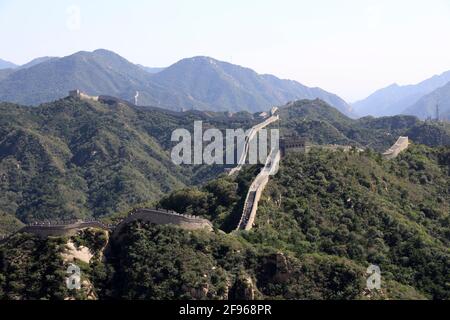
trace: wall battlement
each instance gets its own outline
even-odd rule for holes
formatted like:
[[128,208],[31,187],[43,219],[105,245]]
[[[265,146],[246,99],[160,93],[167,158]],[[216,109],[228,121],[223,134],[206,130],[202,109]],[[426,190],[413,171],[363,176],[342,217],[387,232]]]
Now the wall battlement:
[[42,238],[45,238],[51,236],[72,236],[76,234],[80,230],[90,228],[96,228],[106,230],[111,230],[108,226],[98,221],[86,222],[82,221],[82,222],[67,224],[36,224],[28,225],[17,232],[22,233],[28,233],[36,235]]
[[383,153],[383,156],[387,159],[391,159],[395,158],[403,151],[407,149],[409,145],[409,141],[408,137],[404,137],[400,136],[393,146]]
[[19,230],[18,233],[28,233],[36,235],[42,238],[53,236],[73,236],[80,230],[90,228],[96,228],[110,231],[114,234],[118,234],[123,227],[134,221],[145,221],[160,225],[172,224],[187,230],[193,230],[204,229],[209,231],[213,231],[213,225],[209,220],[196,216],[180,214],[172,211],[153,209],[136,209],[130,212],[129,216],[116,225],[107,225],[99,221],[94,220],[90,221],[80,221],[64,223],[62,222],[54,222],[30,224]]
[[88,95],[77,89],[75,90],[69,91],[69,97],[75,98],[83,100],[89,100],[98,101],[99,99],[99,97],[97,96],[92,96]]
[[132,211],[128,217],[126,218],[114,228],[113,235],[119,235],[124,226],[134,221],[145,221],[160,225],[172,224],[186,230],[195,230],[204,229],[209,231],[213,231],[213,225],[209,220],[195,216],[179,214],[175,212],[171,211],[167,211],[152,209],[137,209]]

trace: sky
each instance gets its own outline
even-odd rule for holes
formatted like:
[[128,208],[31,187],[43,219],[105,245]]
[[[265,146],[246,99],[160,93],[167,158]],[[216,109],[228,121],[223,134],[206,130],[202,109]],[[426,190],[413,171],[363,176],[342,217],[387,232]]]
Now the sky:
[[350,102],[363,98],[378,89],[394,83],[403,84],[415,83],[450,69],[450,0],[213,0],[57,0],[0,0],[0,58],[20,64],[41,56],[63,56],[84,50],[90,51],[100,48],[112,50],[133,62],[152,67],[168,66],[183,58],[203,55],[251,68],[260,73],[270,73],[282,78],[296,80],[308,86],[317,86],[337,94]]

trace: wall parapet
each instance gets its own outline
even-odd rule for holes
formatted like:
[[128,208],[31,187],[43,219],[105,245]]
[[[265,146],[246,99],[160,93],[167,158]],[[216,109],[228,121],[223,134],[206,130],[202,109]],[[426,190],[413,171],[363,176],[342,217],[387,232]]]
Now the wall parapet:
[[120,232],[123,227],[131,222],[139,220],[161,225],[171,224],[187,230],[192,230],[205,229],[209,231],[213,231],[213,224],[208,220],[197,216],[182,214],[173,211],[157,209],[136,209],[131,211],[129,215],[116,225],[109,225],[97,220],[57,221],[51,221],[35,223],[30,223],[18,231],[18,233],[28,233],[36,235],[42,238],[53,236],[73,236],[80,230],[90,228],[95,228],[110,231],[114,233]]
[[397,157],[402,151],[406,150],[409,146],[409,138],[407,137],[400,136],[393,146],[392,146],[382,154],[386,159],[392,159]]

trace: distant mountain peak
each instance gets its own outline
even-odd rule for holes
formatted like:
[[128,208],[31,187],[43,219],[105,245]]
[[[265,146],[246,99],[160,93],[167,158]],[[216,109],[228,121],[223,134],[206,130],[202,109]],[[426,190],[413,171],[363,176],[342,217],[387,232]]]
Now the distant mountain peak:
[[36,58],[21,66],[17,68],[20,69],[24,69],[32,67],[41,63],[47,62],[56,59],[58,59],[58,57],[54,57],[44,56],[46,57],[42,57]]
[[4,60],[0,59],[0,70],[3,69],[16,68],[17,66],[17,65],[11,62]]
[[404,110],[408,109],[416,103],[423,97],[427,95],[450,82],[450,70],[439,75],[435,75],[419,83],[411,85],[399,85],[395,83],[376,91],[366,98],[353,104],[356,113],[361,116],[365,116],[369,115],[376,116],[389,116],[403,113]]
[[334,107],[347,114],[351,112],[350,106],[342,99],[335,95],[319,88],[311,88],[292,80],[283,80],[271,75],[261,75],[251,69],[205,56],[197,56],[181,60],[167,68],[155,70],[134,64],[112,51],[104,49],[98,49],[92,52],[80,51],[68,56],[48,61],[26,69],[4,75],[0,83],[0,100],[33,105],[58,99],[65,96],[70,89],[79,88],[92,96],[105,95],[116,96],[129,101],[134,101],[135,94],[139,91],[139,104],[160,107],[174,110],[187,109],[218,111],[247,111],[252,112],[265,111],[276,105],[282,105],[292,100],[321,98]]

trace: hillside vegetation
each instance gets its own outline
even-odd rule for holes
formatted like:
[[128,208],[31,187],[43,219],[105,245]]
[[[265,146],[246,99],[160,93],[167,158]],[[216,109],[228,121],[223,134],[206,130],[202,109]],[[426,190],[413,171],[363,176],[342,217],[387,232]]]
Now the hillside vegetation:
[[136,108],[120,103],[108,104],[82,101],[70,98],[32,108],[8,104],[0,104],[0,199],[0,208],[3,212],[14,215],[25,222],[31,220],[80,218],[94,216],[103,216],[127,210],[134,205],[158,199],[169,191],[210,179],[224,169],[218,166],[205,167],[193,166],[180,167],[173,164],[170,157],[172,131],[180,127],[192,131],[194,120],[204,120],[204,125],[220,128],[249,128],[254,121],[252,115],[245,113],[235,115],[231,118],[221,113],[186,112],[182,113],[170,112],[154,108]]
[[[39,240],[28,235],[17,235],[0,245],[0,298],[13,299],[53,298],[60,299],[68,296],[81,299],[87,296],[102,299],[422,299],[448,299],[450,292],[447,280],[449,265],[449,174],[450,154],[448,148],[433,148],[415,145],[396,159],[387,162],[374,152],[350,153],[313,150],[308,154],[293,153],[284,159],[279,174],[271,179],[260,204],[255,227],[252,231],[226,234],[218,230],[213,232],[181,230],[173,226],[156,226],[148,223],[134,222],[123,228],[121,237],[111,240],[105,250],[105,237],[93,230],[82,232],[71,240],[75,243],[90,248],[95,257],[89,265],[76,260],[82,267],[84,279],[91,284],[79,292],[69,292],[64,286],[64,271],[68,264],[60,258],[68,239]],[[226,226],[237,212],[244,193],[238,190],[247,186],[257,167],[248,167],[234,180],[225,175],[202,186],[173,192],[160,201],[166,206],[176,206],[180,212],[189,212],[210,218],[217,227]],[[382,291],[369,293],[365,290],[366,268],[371,263],[379,264],[382,271]]]
[[[135,107],[112,99],[109,104],[68,98],[34,108],[0,103],[0,210],[25,222],[48,219],[62,219],[107,216],[126,211],[137,205],[157,201],[172,190],[180,190],[189,185],[197,185],[209,180],[223,172],[224,166],[175,166],[170,159],[171,147],[175,144],[170,141],[172,130],[184,127],[192,132],[194,120],[203,120],[204,127],[229,128],[248,128],[262,120],[246,112],[233,114],[194,111],[184,112],[174,112],[156,108]],[[408,135],[412,141],[431,145],[450,145],[450,129],[447,125],[422,122],[413,117],[405,116],[378,119],[372,118],[352,120],[320,100],[304,100],[281,107],[279,124],[283,136],[295,135],[305,137],[313,144],[348,144],[383,151],[393,144],[399,135]],[[225,201],[222,194],[219,202],[224,209],[208,215],[222,216],[224,225],[239,217],[230,218],[224,213],[237,210],[239,203],[234,200]],[[182,203],[177,203],[172,209],[183,212]],[[216,203],[207,196],[202,201],[208,203]],[[244,192],[241,183],[237,193]],[[220,190],[224,186],[211,186]],[[230,227],[221,225],[225,230]]]
[[243,236],[252,243],[260,243],[295,252],[299,256],[304,254],[315,253],[337,256],[348,259],[362,266],[372,263],[380,265],[385,281],[393,280],[416,289],[431,298],[448,299],[450,295],[448,283],[450,231],[450,204],[449,200],[450,148],[430,148],[416,144],[393,161],[387,161],[372,152],[359,153],[328,152],[314,150],[309,154],[292,154],[283,160],[279,174],[270,181],[259,207],[255,230]]
[[[108,104],[68,98],[34,108],[0,103],[0,211],[1,235],[19,229],[22,221],[94,217],[116,222],[133,207],[153,205],[207,218],[214,224],[214,232],[186,231],[173,226],[159,226],[135,221],[124,228],[120,237],[111,240],[103,231],[85,230],[72,238],[40,239],[24,234],[16,234],[0,243],[0,299],[345,299],[450,299],[448,282],[450,229],[450,156],[448,128],[445,124],[422,122],[413,117],[401,116],[380,119],[368,118],[353,121],[321,101],[301,101],[282,107],[280,127],[284,136],[295,135],[305,137],[315,145],[337,143],[368,147],[364,152],[332,152],[313,147],[310,153],[288,153],[281,163],[280,172],[271,178],[259,204],[255,227],[249,232],[236,231],[247,189],[261,166],[246,166],[237,177],[222,176],[223,167],[179,167],[172,164],[169,156],[171,131],[176,128],[192,129],[193,120],[203,120],[208,126],[249,128],[260,120],[248,113],[234,114],[195,112],[171,112],[155,108],[139,108],[115,101]],[[70,239],[77,246],[87,246],[94,256],[90,263],[75,261],[83,269],[83,291],[72,292],[65,287],[65,273],[69,262],[63,257]],[[409,135],[413,143],[397,159],[385,160],[376,150],[386,149],[400,135]],[[370,264],[380,265],[382,272],[382,291],[369,293],[365,290],[366,270]]]
[[[383,288],[380,298],[421,298],[448,299],[450,292],[447,279],[450,262],[449,242],[450,236],[450,204],[449,199],[450,151],[448,147],[432,148],[421,145],[414,145],[396,159],[389,161],[382,159],[380,155],[371,151],[356,153],[331,152],[315,149],[309,154],[293,153],[283,160],[279,174],[271,179],[259,206],[255,228],[248,233],[244,232],[236,234],[256,247],[269,247],[286,253],[302,261],[310,259],[310,254],[323,260],[344,261],[349,269],[352,264],[361,271],[374,262],[382,268]],[[242,172],[235,183],[226,176],[213,181],[200,188],[190,188],[170,194],[161,201],[161,206],[207,217],[218,227],[227,230],[232,230],[230,223],[235,227],[242,211],[242,203],[246,193],[235,191],[247,187],[257,168],[249,168]],[[286,285],[283,290],[291,290],[290,285]]]
[[312,144],[332,144],[351,145],[364,148],[370,148],[379,151],[384,151],[394,143],[401,136],[407,136],[414,142],[431,146],[450,146],[450,123],[437,123],[421,121],[412,116],[398,116],[378,118],[367,117],[356,120],[351,119],[334,109],[321,100],[301,100],[288,104],[280,109],[280,118],[281,134],[286,137],[293,136],[305,137]]

